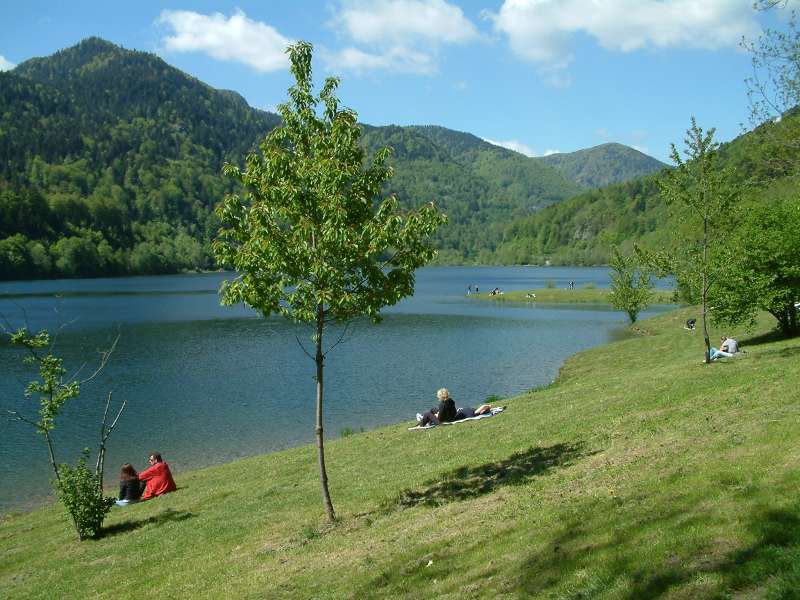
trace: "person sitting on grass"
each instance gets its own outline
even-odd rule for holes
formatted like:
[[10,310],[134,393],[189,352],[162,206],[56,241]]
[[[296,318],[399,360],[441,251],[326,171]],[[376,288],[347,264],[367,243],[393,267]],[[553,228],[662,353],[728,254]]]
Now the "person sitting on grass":
[[454,401],[450,396],[449,391],[445,388],[440,388],[437,393],[437,398],[439,402],[438,406],[418,417],[419,425],[424,427],[430,424],[437,424],[445,422],[451,422],[457,420],[457,411]]
[[159,452],[152,452],[149,456],[148,461],[151,466],[147,469],[138,474],[138,479],[146,483],[146,487],[142,499],[145,500],[171,492],[177,489],[168,464],[164,462]]
[[137,473],[130,463],[124,463],[120,471],[119,492],[119,496],[115,503],[119,506],[124,506],[140,501],[145,484],[139,480]]
[[739,352],[738,346],[738,342],[734,339],[723,335],[721,338],[721,344],[719,349],[715,348],[711,348],[709,355],[711,361],[725,357],[732,357]]

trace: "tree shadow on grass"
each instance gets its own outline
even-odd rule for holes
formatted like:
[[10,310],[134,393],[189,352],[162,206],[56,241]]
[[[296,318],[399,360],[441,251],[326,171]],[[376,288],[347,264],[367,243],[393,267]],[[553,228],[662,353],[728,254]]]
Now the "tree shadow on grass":
[[[561,530],[545,548],[529,558],[521,569],[520,591],[530,595],[557,593],[565,581],[569,581],[571,598],[589,598],[614,590],[617,597],[632,600],[644,598],[658,598],[676,593],[692,593],[691,586],[700,581],[710,582],[710,589],[694,590],[704,597],[727,597],[731,594],[752,592],[756,597],[800,598],[800,502],[790,507],[754,511],[746,525],[752,542],[744,548],[728,553],[718,553],[710,539],[707,548],[691,550],[681,547],[681,533],[703,526],[708,517],[687,507],[675,507],[667,513],[644,516],[613,530],[613,534],[600,544],[596,529],[607,526],[598,522],[597,508],[586,509],[584,516],[564,524]],[[674,555],[668,560],[656,564],[643,553],[647,531],[676,539]]]
[[739,342],[741,346],[754,346],[781,341],[787,339],[779,330],[775,329],[768,332],[744,339]]
[[109,537],[120,534],[127,533],[148,525],[161,526],[168,523],[183,521],[195,517],[195,514],[187,511],[178,511],[169,508],[157,514],[145,519],[124,521],[107,527],[103,527],[100,537]]
[[557,444],[546,448],[533,447],[521,452],[514,453],[508,458],[499,462],[492,462],[472,467],[464,466],[449,472],[436,479],[427,481],[421,489],[403,491],[384,506],[388,510],[400,510],[420,505],[437,506],[451,502],[465,500],[489,493],[500,487],[508,485],[519,485],[556,467],[567,467],[577,459],[597,452],[586,453],[582,442],[571,444]]

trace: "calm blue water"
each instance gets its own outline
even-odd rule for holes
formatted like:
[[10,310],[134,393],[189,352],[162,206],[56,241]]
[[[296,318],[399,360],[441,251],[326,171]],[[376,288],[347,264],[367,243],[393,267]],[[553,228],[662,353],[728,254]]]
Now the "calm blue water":
[[[143,469],[149,451],[159,449],[179,476],[181,471],[311,442],[314,428],[314,364],[300,349],[296,337],[311,346],[311,329],[276,318],[263,319],[243,307],[220,307],[216,290],[226,274],[0,283],[0,320],[14,327],[60,329],[56,347],[71,372],[84,366],[82,377],[91,373],[101,351],[120,333],[119,347],[104,371],[65,410],[55,430],[57,460],[74,461],[83,447],[95,447],[103,402],[109,390],[129,405],[111,439],[106,466],[112,482],[120,464],[127,461]],[[436,389],[447,386],[459,405],[476,405],[490,395],[510,396],[552,381],[566,356],[625,335],[625,315],[596,305],[504,305],[465,298],[467,285],[508,290],[538,288],[550,281],[563,288],[573,279],[577,288],[589,283],[606,288],[609,274],[605,268],[512,267],[440,267],[419,270],[415,295],[386,310],[381,325],[357,320],[326,360],[326,436],[337,437],[344,428],[358,430],[410,419],[418,411],[434,405]],[[34,505],[48,497],[50,473],[44,441],[23,423],[0,421],[0,510]],[[0,342],[0,411],[18,410],[35,419],[36,403],[21,393],[35,374],[22,360],[22,352]],[[336,341],[338,330],[327,338]]]

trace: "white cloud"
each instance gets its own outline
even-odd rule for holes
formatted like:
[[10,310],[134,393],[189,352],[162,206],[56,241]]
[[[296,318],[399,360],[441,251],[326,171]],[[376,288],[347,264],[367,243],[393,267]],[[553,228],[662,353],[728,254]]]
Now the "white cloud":
[[334,18],[334,26],[357,43],[370,44],[408,45],[413,40],[426,40],[430,42],[459,43],[470,41],[478,37],[477,29],[464,15],[460,8],[442,0],[378,0],[370,2],[360,1],[346,2],[339,14]]
[[437,68],[437,51],[444,44],[467,43],[478,38],[479,34],[473,23],[465,17],[461,8],[442,0],[345,0],[330,25],[352,45],[336,52],[326,52],[324,58],[330,69],[362,72],[376,70],[426,74],[434,73]]
[[493,145],[505,148],[519,153],[529,157],[534,157],[538,155],[532,148],[516,140],[502,141],[497,141],[486,138],[481,138],[485,141]]
[[560,154],[561,152],[560,150],[556,149],[548,149],[544,152],[543,156],[548,156],[554,154]]
[[13,63],[7,60],[4,56],[0,55],[0,71],[5,71],[10,70],[16,67],[16,64]]
[[244,63],[261,72],[266,72],[287,69],[289,62],[285,50],[292,40],[283,36],[271,26],[249,19],[243,12],[238,10],[229,17],[219,13],[207,15],[189,11],[163,10],[157,22],[172,28],[172,34],[166,36],[163,41],[167,50],[177,52],[204,52],[217,59]]
[[349,71],[359,73],[376,70],[387,70],[396,72],[409,73],[429,74],[435,72],[436,66],[434,59],[430,55],[401,47],[395,47],[387,49],[379,53],[366,52],[354,47],[349,47],[337,52],[323,52],[322,57],[326,64],[338,70]]
[[644,154],[648,154],[648,148],[645,146],[634,144],[631,147],[636,150]]
[[737,47],[743,36],[753,36],[759,28],[750,2],[723,0],[505,0],[498,13],[485,13],[493,22],[495,31],[507,36],[512,50],[521,57],[549,70],[563,70],[573,61],[572,40],[575,35],[582,34],[592,37],[603,47],[609,50],[628,52],[648,48],[692,48],[713,49],[721,47]]

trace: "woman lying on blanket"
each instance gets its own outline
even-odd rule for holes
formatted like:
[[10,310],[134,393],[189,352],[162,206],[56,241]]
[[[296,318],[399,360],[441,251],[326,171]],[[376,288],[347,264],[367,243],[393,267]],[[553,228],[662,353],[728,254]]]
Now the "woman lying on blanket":
[[426,426],[430,424],[434,424],[450,422],[473,417],[490,412],[492,407],[488,404],[483,404],[475,409],[468,407],[460,408],[456,409],[454,401],[445,387],[437,391],[437,399],[440,401],[438,407],[432,409],[424,414],[419,422],[419,426]]

